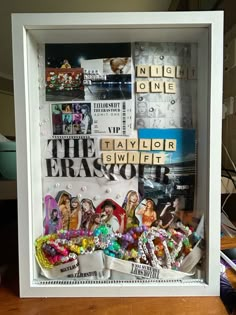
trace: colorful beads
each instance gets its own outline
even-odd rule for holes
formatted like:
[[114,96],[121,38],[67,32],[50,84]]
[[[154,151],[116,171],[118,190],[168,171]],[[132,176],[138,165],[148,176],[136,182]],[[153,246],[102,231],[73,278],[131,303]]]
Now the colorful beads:
[[78,255],[85,255],[97,250],[103,250],[104,254],[109,256],[150,265],[157,268],[165,268],[178,270],[185,256],[191,252],[192,248],[189,236],[192,234],[191,239],[197,240],[199,236],[189,228],[177,222],[175,226],[167,229],[163,229],[159,227],[152,227],[148,229],[146,226],[142,226],[134,227],[128,230],[124,234],[111,232],[111,230],[106,224],[102,224],[95,229],[93,233],[84,229],[76,230],[61,230],[56,234],[43,236],[35,241],[35,246],[37,259],[40,265],[45,268],[51,268],[56,265],[62,264],[76,259]]
[[63,239],[69,239],[67,240],[74,238],[84,236],[92,236],[93,234],[92,232],[85,229],[80,229],[78,230],[62,230],[58,231],[58,238]]
[[79,255],[81,251],[81,247],[73,244],[70,246],[69,247],[70,251],[71,251]]

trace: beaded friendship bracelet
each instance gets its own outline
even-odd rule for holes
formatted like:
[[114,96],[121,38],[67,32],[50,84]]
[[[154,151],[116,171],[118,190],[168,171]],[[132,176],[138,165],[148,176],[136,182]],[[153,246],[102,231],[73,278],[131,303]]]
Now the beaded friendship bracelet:
[[123,234],[119,233],[111,233],[109,227],[103,224],[96,228],[93,233],[84,229],[76,230],[61,230],[56,234],[50,235],[46,235],[36,240],[35,244],[37,260],[43,268],[51,268],[55,265],[61,264],[76,259],[78,255],[82,255],[91,253],[96,250],[103,250],[106,255],[125,260],[130,260],[141,263],[150,265],[159,269],[163,268],[174,269],[178,269],[181,265],[183,259],[191,250],[191,245],[188,237],[193,233],[190,229],[182,224],[177,222],[174,229],[173,226],[166,230],[159,227],[153,227],[149,229],[145,226],[133,227]]

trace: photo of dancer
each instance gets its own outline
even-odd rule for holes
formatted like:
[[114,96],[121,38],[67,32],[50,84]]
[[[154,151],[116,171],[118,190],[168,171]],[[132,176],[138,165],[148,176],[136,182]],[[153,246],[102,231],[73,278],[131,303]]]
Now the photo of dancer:
[[81,113],[81,104],[79,103],[72,103],[73,112],[74,114]]
[[81,106],[82,116],[82,120],[80,126],[81,124],[81,133],[84,134],[91,134],[91,126],[93,122],[93,120],[91,114],[91,105],[90,103],[86,103]]
[[70,124],[63,124],[63,134],[66,135],[72,134],[72,125]]
[[81,218],[81,228],[88,229],[89,224],[90,226],[90,221],[93,214],[95,214],[95,208],[93,204],[92,200],[86,198],[81,200],[82,220]]
[[183,221],[185,205],[185,199],[183,195],[179,195],[174,198],[173,202],[167,202],[164,207],[160,214],[160,220],[159,224],[161,227],[166,229],[167,228],[173,223],[177,222],[178,221]]
[[72,113],[72,104],[61,104],[62,108],[62,113]]
[[62,124],[54,124],[53,127],[53,134],[56,135],[60,135],[63,133],[63,129],[62,126],[63,128]]
[[52,113],[56,115],[59,114],[61,114],[62,111],[61,104],[52,104]]
[[60,213],[57,202],[51,195],[46,195],[44,199],[45,205],[45,210],[44,227],[44,233],[45,235],[49,234],[53,234],[55,233],[62,228],[62,223]]
[[68,196],[69,195],[63,195],[60,199],[59,203],[58,203],[61,216],[62,222],[62,229],[67,230],[69,229],[70,221],[70,212],[71,214],[70,205],[70,200]]
[[125,228],[126,220],[126,214],[124,209],[112,199],[106,199],[96,207],[96,213],[99,213],[101,216],[101,222],[106,225],[110,228],[113,233],[117,232],[117,231],[121,233],[124,232]]
[[67,230],[69,229],[70,221],[70,217],[71,211],[70,204],[71,196],[67,191],[63,190],[58,192],[56,197],[55,198],[55,199],[57,202],[59,210],[59,212],[62,222],[62,229]]
[[62,115],[63,123],[64,124],[66,124],[67,125],[72,123],[72,114],[64,114]]
[[77,114],[73,114],[73,124],[80,124],[83,116],[82,113],[75,113]]
[[70,218],[69,229],[72,230],[77,230],[80,228],[82,217],[82,212],[79,201],[77,197],[73,197],[70,202],[70,211],[71,209]]
[[148,107],[147,102],[141,101],[143,102],[138,102],[136,106],[136,118],[147,118],[148,116]]
[[149,228],[150,228],[153,222],[157,220],[157,216],[155,204],[153,200],[149,198],[147,198],[143,200],[142,201],[137,208],[137,209],[135,212],[135,213],[138,218],[140,222],[140,225],[143,225],[142,224]]
[[139,195],[137,191],[131,190],[127,193],[127,194],[125,199],[122,205],[122,208],[125,210],[126,214],[126,227],[124,228],[128,229],[132,227],[140,225],[139,224],[139,223],[136,216],[135,215],[135,210],[137,207],[140,201]]

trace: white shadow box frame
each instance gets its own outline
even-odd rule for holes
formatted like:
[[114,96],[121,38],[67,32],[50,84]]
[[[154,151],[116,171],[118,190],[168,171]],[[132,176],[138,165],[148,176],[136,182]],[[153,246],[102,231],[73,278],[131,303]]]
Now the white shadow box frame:
[[[102,13],[13,14],[12,19],[14,74],[14,89],[16,128],[17,160],[18,219],[19,229],[19,261],[20,293],[21,297],[104,296],[194,296],[219,295],[220,257],[220,244],[221,142],[222,92],[223,28],[223,12],[196,12]],[[198,44],[198,67],[197,106],[196,110],[198,151],[197,166],[197,192],[196,207],[204,214],[206,231],[206,263],[204,281],[139,282],[81,283],[76,283],[72,281],[57,282],[48,280],[40,281],[39,271],[35,263],[34,250],[34,241],[42,232],[42,214],[40,209],[42,204],[40,139],[39,94],[39,64],[37,51],[38,44],[53,43],[91,43],[98,42],[129,42],[140,41],[185,42]]]

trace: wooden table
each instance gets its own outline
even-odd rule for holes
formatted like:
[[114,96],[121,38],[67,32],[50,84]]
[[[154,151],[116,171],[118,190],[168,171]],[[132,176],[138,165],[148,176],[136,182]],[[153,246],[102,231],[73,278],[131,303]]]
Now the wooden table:
[[236,237],[224,236],[223,238],[222,236],[221,243],[221,250],[235,248],[236,246]]
[[[227,315],[228,313],[219,297],[181,297],[129,298],[30,298],[20,299],[18,289],[18,269],[16,263],[12,266],[9,266],[11,272],[7,272],[3,284],[0,288],[0,315],[10,314],[13,315],[17,314],[22,315],[70,315],[74,314],[85,315],[89,314],[96,315],[156,315],[214,315]],[[16,251],[10,261],[17,261]],[[13,232],[12,236],[15,241],[18,237]],[[232,241],[224,239],[222,244]],[[14,243],[12,241],[10,245],[12,249]]]
[[153,314],[168,315],[172,314],[177,315],[205,315],[209,314],[220,315],[224,315],[228,314],[219,297],[201,297],[157,298],[39,298],[21,299],[16,296],[13,292],[6,288],[0,288],[0,314],[2,315],[9,314],[36,315],[58,315],[63,314],[70,315],[81,314],[85,315],[89,314],[108,315],[148,315]]
[[18,271],[16,270],[12,273],[7,273],[5,279],[3,278],[3,285],[0,289],[0,315],[10,314],[13,315],[17,314],[22,315],[73,315],[77,314],[84,315],[90,314],[97,315],[171,315],[169,314],[178,315],[226,315],[228,314],[220,298],[218,297],[167,297],[135,298],[30,298],[20,299],[18,289]]

